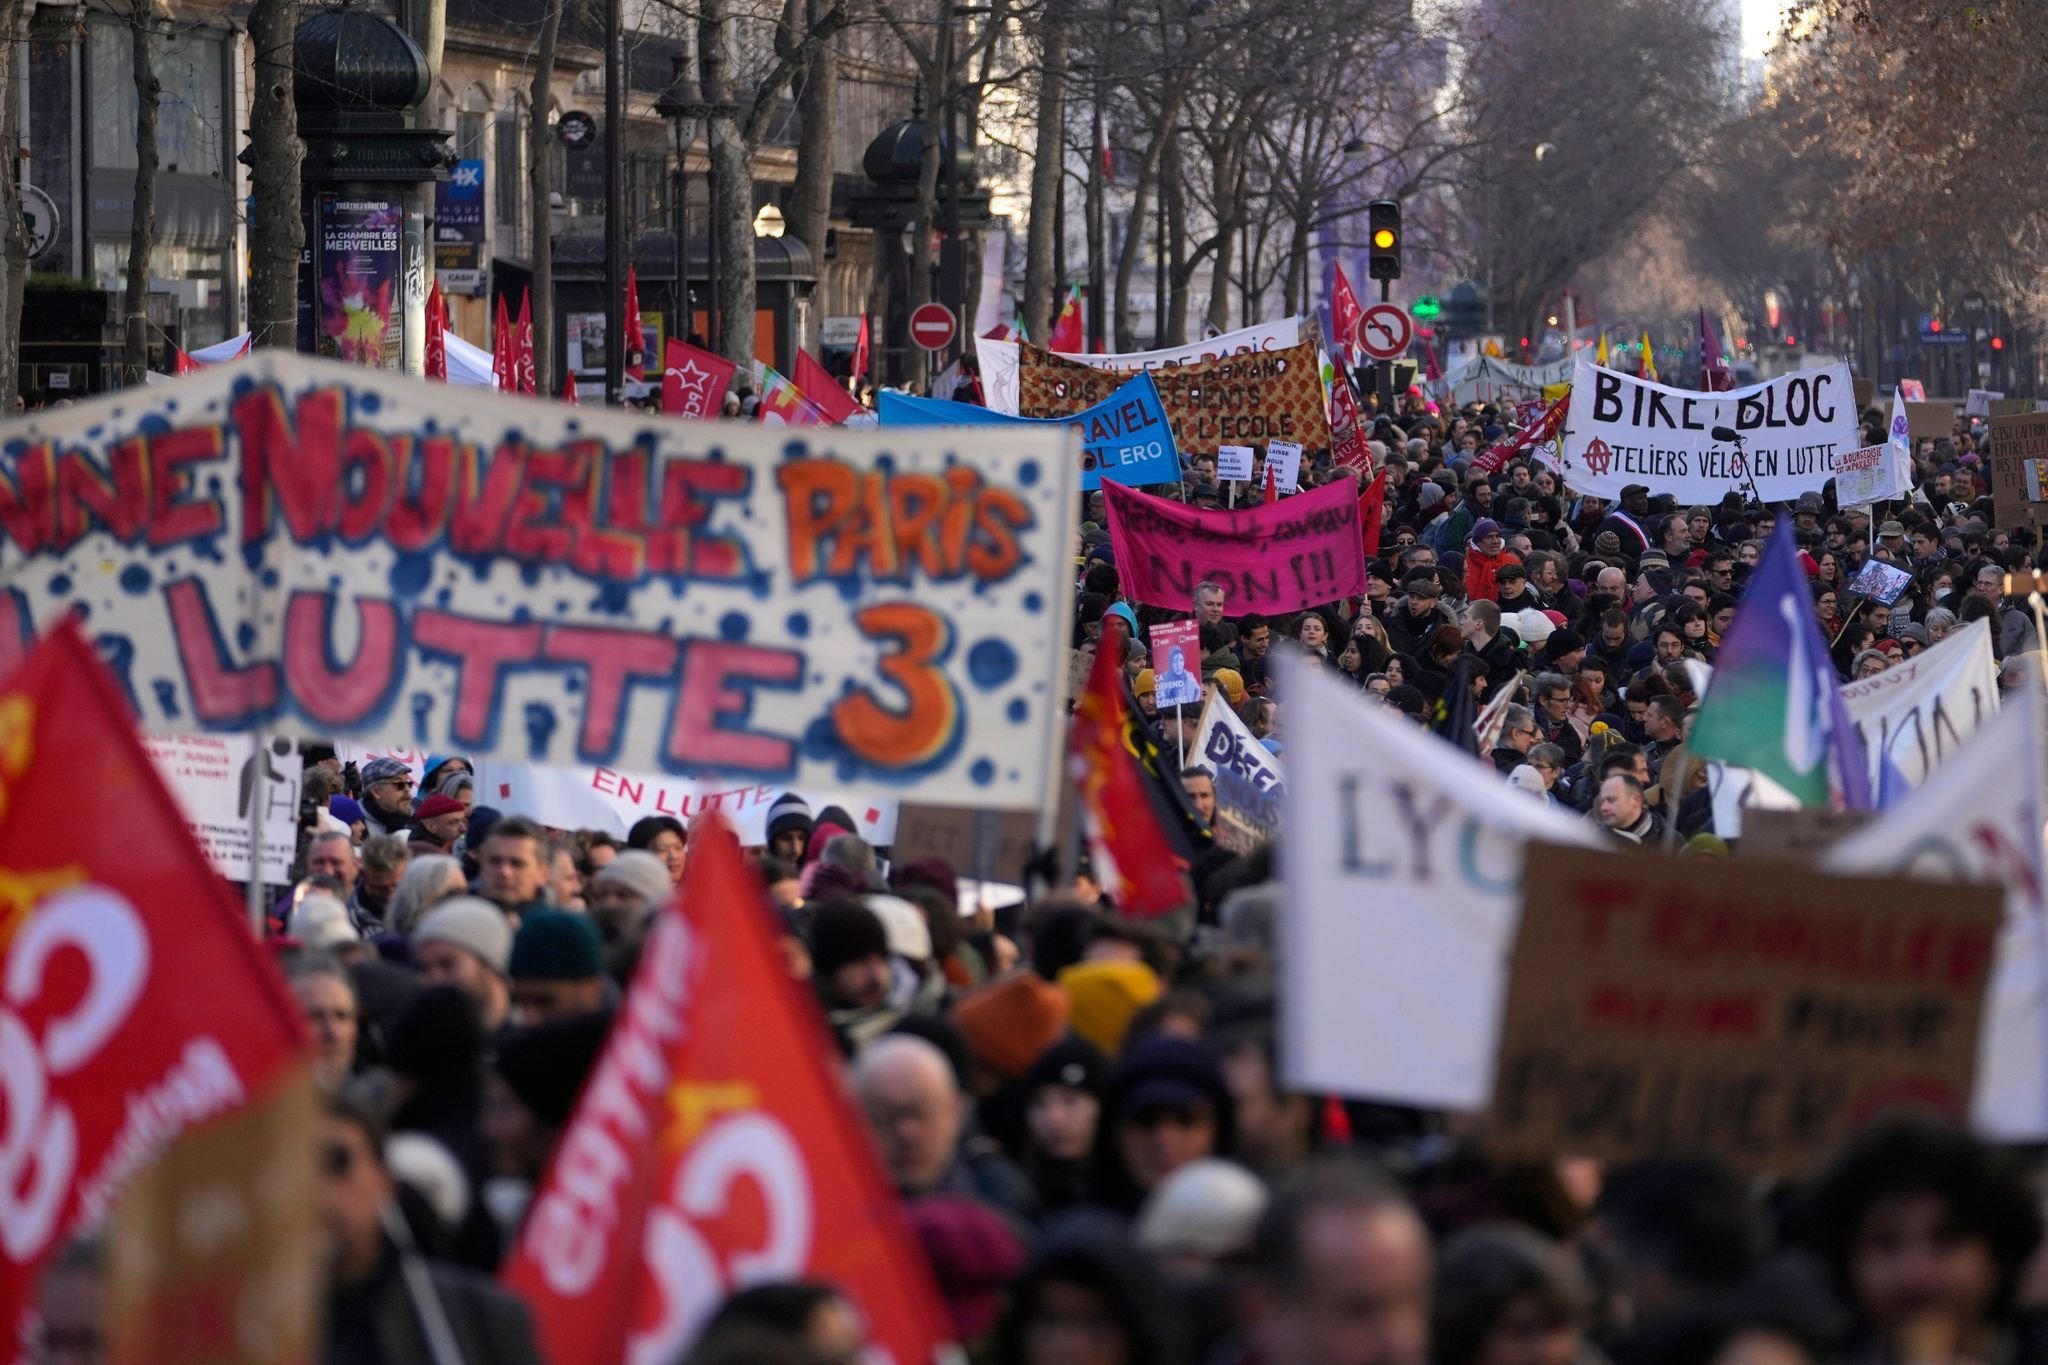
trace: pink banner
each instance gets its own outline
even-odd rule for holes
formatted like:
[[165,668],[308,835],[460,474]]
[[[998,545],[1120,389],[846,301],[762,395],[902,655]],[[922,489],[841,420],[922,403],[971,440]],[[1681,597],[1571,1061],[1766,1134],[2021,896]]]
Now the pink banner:
[[1194,586],[1207,580],[1225,588],[1228,614],[1293,612],[1367,591],[1355,484],[1346,478],[1315,490],[1243,510],[1202,511],[1105,481],[1103,488],[1111,537],[1125,593],[1133,601],[1183,612],[1191,609]]

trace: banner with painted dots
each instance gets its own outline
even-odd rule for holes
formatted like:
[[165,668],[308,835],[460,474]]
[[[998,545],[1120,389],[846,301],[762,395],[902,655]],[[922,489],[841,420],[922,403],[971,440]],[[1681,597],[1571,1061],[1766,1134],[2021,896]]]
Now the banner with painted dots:
[[793,430],[671,420],[463,390],[278,352],[0,425],[0,668],[22,653],[37,631],[76,611],[146,727],[163,733],[303,732],[494,759],[896,795],[983,808],[1038,809],[1046,803],[1064,718],[1070,595],[1062,581],[1073,532],[1080,453],[1069,430]]

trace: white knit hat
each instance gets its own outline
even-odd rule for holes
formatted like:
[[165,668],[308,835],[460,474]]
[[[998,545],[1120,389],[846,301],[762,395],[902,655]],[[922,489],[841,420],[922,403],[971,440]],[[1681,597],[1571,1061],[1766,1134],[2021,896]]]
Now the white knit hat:
[[1169,1174],[1155,1187],[1143,1206],[1134,1229],[1138,1246],[1155,1255],[1219,1259],[1248,1252],[1270,1196],[1263,1182],[1242,1167],[1227,1161],[1207,1158],[1190,1162]]
[[423,918],[412,936],[415,948],[430,942],[445,942],[468,951],[501,977],[507,975],[512,936],[511,926],[504,912],[491,902],[475,896],[458,896],[439,903]]

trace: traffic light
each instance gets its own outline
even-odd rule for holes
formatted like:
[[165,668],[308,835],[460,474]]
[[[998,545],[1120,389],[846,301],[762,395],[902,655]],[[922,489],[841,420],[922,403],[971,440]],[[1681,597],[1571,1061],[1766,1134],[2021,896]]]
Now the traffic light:
[[2004,343],[2002,337],[1994,335],[1990,339],[1990,349],[1995,352],[2004,350]]
[[1375,280],[1393,280],[1401,277],[1401,209],[1398,202],[1390,200],[1372,201],[1367,207],[1369,235],[1368,278]]
[[1785,338],[1785,345],[1789,348],[1797,346],[1796,336],[1788,333]]

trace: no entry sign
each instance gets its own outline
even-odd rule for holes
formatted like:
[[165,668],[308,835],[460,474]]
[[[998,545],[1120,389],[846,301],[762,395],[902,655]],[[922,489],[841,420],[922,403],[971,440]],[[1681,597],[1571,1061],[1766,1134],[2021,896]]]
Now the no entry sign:
[[924,350],[935,352],[946,348],[954,341],[956,324],[952,311],[939,303],[927,303],[918,307],[911,316],[909,325],[912,341]]
[[1404,309],[1391,303],[1379,302],[1364,309],[1358,328],[1358,341],[1361,351],[1374,360],[1393,360],[1405,354],[1413,338],[1413,321]]

